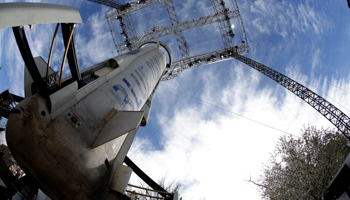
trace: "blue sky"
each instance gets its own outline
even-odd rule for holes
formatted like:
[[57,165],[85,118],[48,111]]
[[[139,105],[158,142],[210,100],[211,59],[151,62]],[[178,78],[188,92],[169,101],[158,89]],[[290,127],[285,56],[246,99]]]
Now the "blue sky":
[[[286,133],[299,135],[303,124],[327,128],[335,128],[324,117],[293,94],[263,75],[238,61],[230,60],[185,71],[178,77],[169,81],[161,82],[154,98],[149,125],[140,129],[129,152],[130,158],[154,179],[167,175],[168,179],[181,181],[184,185],[181,195],[186,199],[260,199],[255,186],[245,181],[251,177],[257,179],[263,163],[267,161],[279,137]],[[350,75],[348,54],[350,39],[350,11],[345,0],[332,1],[318,0],[296,1],[264,0],[237,0],[249,42],[250,51],[246,56],[261,62],[301,83],[331,102],[345,113],[350,116]],[[105,15],[110,8],[86,1],[67,1],[42,1],[75,6],[82,14],[83,23],[77,25],[74,34],[79,65],[83,69],[117,54],[113,42]],[[13,93],[23,96],[23,63],[16,45],[11,29],[0,29],[0,67],[0,91],[8,89]],[[191,55],[222,48],[222,42],[216,25],[183,32],[189,43]],[[31,31],[26,27],[27,36],[34,56],[41,56],[47,61],[52,36],[55,28],[54,24],[35,25]],[[166,13],[164,3],[151,8],[146,9],[132,15],[138,36],[147,28],[158,25],[169,26],[170,22]],[[180,0],[174,2],[180,22],[213,14],[210,1]],[[60,30],[54,50],[52,65],[56,70],[62,61],[63,47]],[[179,57],[174,36],[162,39],[172,50],[175,57]],[[138,185],[138,179],[133,175],[131,182]],[[70,75],[66,65],[64,75]]]

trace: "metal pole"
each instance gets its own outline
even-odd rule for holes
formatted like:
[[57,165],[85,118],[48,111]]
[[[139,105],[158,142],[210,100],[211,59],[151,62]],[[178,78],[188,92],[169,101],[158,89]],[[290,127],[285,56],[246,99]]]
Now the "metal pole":
[[59,26],[59,23],[57,23],[57,24],[53,38],[51,45],[50,51],[49,55],[47,68],[46,75],[46,85],[48,82],[49,71],[50,67],[51,59],[53,48],[55,41]]
[[73,26],[69,36],[69,38],[67,42],[64,55],[61,67],[59,82],[59,88],[61,88],[61,84],[62,78],[64,67],[65,61],[69,47],[71,39],[73,34],[74,28],[74,26]]
[[[12,27],[18,47],[20,51],[25,64],[37,88],[39,89],[39,93],[43,95],[47,99],[49,95],[49,92],[46,86],[45,82],[41,76],[33,57],[27,41],[23,27]],[[50,104],[49,107],[50,109]]]
[[[128,165],[129,167],[133,169],[133,173],[134,172],[144,181],[152,188],[155,190],[156,190],[168,193],[167,191],[160,186],[155,182],[146,174],[135,164],[126,156],[124,160],[124,163]],[[163,193],[158,193],[165,198],[167,198],[168,195]]]

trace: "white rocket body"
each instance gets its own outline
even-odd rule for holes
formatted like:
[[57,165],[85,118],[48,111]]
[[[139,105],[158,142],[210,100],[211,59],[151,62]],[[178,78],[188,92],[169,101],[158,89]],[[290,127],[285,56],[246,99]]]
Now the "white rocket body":
[[153,92],[164,72],[167,64],[166,58],[162,51],[155,47],[144,47],[95,65],[82,71],[83,80],[88,84],[78,90],[78,82],[73,82],[49,96],[51,108],[47,107],[47,101],[38,93],[31,96],[27,91],[30,84],[26,86],[26,99],[19,103],[19,106],[30,112],[31,118],[17,114],[10,115],[7,126],[7,143],[19,165],[36,178],[42,187],[43,191],[54,199],[114,199],[108,192],[111,184],[115,186],[120,183],[114,176],[118,169],[122,169],[121,165],[125,156],[128,151],[141,122],[144,126],[148,121]]

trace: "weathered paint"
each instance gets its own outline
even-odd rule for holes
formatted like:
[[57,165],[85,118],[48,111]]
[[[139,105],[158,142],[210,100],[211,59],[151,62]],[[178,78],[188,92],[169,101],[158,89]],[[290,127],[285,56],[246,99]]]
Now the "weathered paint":
[[[134,52],[114,58],[118,63],[119,67],[79,90],[74,98],[68,101],[53,113],[48,110],[45,100],[38,94],[24,100],[18,105],[29,111],[33,118],[28,118],[20,114],[10,115],[7,126],[7,141],[10,149],[21,167],[36,178],[42,186],[45,193],[54,199],[118,199],[115,194],[108,194],[108,186],[117,168],[122,162],[133,140],[138,128],[115,139],[93,149],[91,147],[103,128],[116,114],[119,110],[134,111],[140,111],[152,92],[164,71],[166,66],[166,59],[162,52],[154,47],[146,47]],[[109,169],[104,163],[109,162]]]

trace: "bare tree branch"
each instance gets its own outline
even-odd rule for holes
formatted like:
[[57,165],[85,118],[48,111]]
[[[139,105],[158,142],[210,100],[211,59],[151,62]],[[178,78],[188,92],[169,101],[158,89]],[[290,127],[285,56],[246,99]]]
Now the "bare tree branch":
[[343,163],[350,150],[348,141],[341,133],[330,130],[318,129],[314,127],[303,128],[301,137],[297,138],[290,136],[282,136],[279,140],[268,162],[264,164],[263,171],[258,180],[252,180],[251,178],[247,181],[256,185],[259,189],[260,195],[265,199],[320,199],[327,191],[327,187],[333,176],[339,169]]

